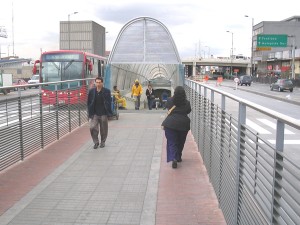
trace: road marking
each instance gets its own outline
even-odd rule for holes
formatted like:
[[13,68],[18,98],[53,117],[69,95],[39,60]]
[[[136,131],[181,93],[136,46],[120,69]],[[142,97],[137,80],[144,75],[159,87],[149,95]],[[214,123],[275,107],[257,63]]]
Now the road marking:
[[[10,124],[19,122],[18,118],[17,120],[13,120],[8,122],[9,123],[0,124],[0,127],[7,126]],[[23,119],[25,119],[23,120],[33,117],[31,116],[27,116],[22,118]]]
[[[300,140],[284,140],[284,144],[287,145],[293,145],[300,144]],[[276,140],[267,140],[272,144],[276,144]]]
[[272,133],[260,126],[248,119],[246,119],[246,125],[247,125],[252,128],[252,129],[260,134],[270,134]]
[[[263,123],[272,128],[275,130],[276,130],[276,124],[266,119],[256,119]],[[285,134],[295,134],[295,133],[287,129],[284,130]]]
[[[300,140],[285,140],[284,143],[286,145],[298,145],[300,144]],[[276,140],[274,139],[269,139],[271,140],[266,140],[271,144],[276,144]],[[249,139],[248,140],[249,142],[253,144],[255,144],[255,142],[253,140]],[[258,142],[261,144],[265,144],[265,142],[263,142],[263,141],[259,139]]]

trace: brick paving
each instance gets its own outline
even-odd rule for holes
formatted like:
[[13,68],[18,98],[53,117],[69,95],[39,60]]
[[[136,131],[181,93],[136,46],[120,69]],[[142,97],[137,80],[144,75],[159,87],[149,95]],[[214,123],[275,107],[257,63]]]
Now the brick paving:
[[226,224],[221,211],[218,207],[218,203],[196,145],[191,134],[189,133],[183,155],[183,160],[176,169],[172,169],[170,164],[166,164],[165,153],[165,138],[160,126],[164,113],[142,110],[138,113],[120,113],[120,120],[109,121],[109,136],[105,148],[94,150],[89,133],[88,125],[86,124],[18,164],[0,173],[0,225],[33,225],[37,224],[46,225],[54,224],[61,225],[122,224],[163,225]]
[[158,192],[157,208],[156,219],[156,225],[197,225],[201,224],[210,225],[219,225],[226,224],[222,212],[218,207],[218,202],[208,176],[196,144],[190,132],[189,134],[183,152],[183,161],[179,163],[177,169],[171,169],[171,163],[167,164],[166,161],[166,156],[163,149]]

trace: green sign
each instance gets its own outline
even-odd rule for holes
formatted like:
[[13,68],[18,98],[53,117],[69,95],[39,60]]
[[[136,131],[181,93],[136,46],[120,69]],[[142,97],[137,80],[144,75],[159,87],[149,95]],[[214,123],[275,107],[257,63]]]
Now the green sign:
[[287,35],[283,34],[258,34],[257,37],[257,47],[287,47]]

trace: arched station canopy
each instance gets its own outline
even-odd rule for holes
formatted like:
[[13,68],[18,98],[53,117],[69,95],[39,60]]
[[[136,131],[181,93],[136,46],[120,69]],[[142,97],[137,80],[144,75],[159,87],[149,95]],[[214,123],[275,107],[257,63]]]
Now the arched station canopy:
[[135,79],[138,79],[144,86],[150,82],[155,86],[165,86],[174,87],[178,85],[183,85],[184,74],[183,70],[183,66],[175,44],[171,35],[166,26],[165,26],[159,21],[155,19],[147,17],[139,17],[128,22],[121,30],[118,36],[108,59],[107,74],[105,81],[107,86],[110,87],[117,85],[120,90],[126,90],[130,89]]

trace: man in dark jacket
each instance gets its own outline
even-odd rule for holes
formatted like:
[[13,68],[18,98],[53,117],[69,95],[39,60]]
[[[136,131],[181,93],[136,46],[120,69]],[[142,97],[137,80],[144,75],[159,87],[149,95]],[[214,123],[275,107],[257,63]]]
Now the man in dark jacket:
[[94,144],[94,149],[97,149],[99,145],[99,124],[100,126],[100,135],[101,139],[100,148],[105,147],[105,142],[107,138],[108,132],[108,116],[112,116],[111,104],[112,100],[111,99],[111,91],[108,89],[103,87],[103,78],[97,77],[95,80],[95,87],[89,90],[88,95],[88,100],[87,104],[88,108],[88,116],[90,120],[90,131]]
[[148,103],[148,106],[149,110],[152,110],[153,103],[155,98],[155,93],[154,89],[153,89],[151,84],[149,84],[147,89],[146,92],[147,99]]

